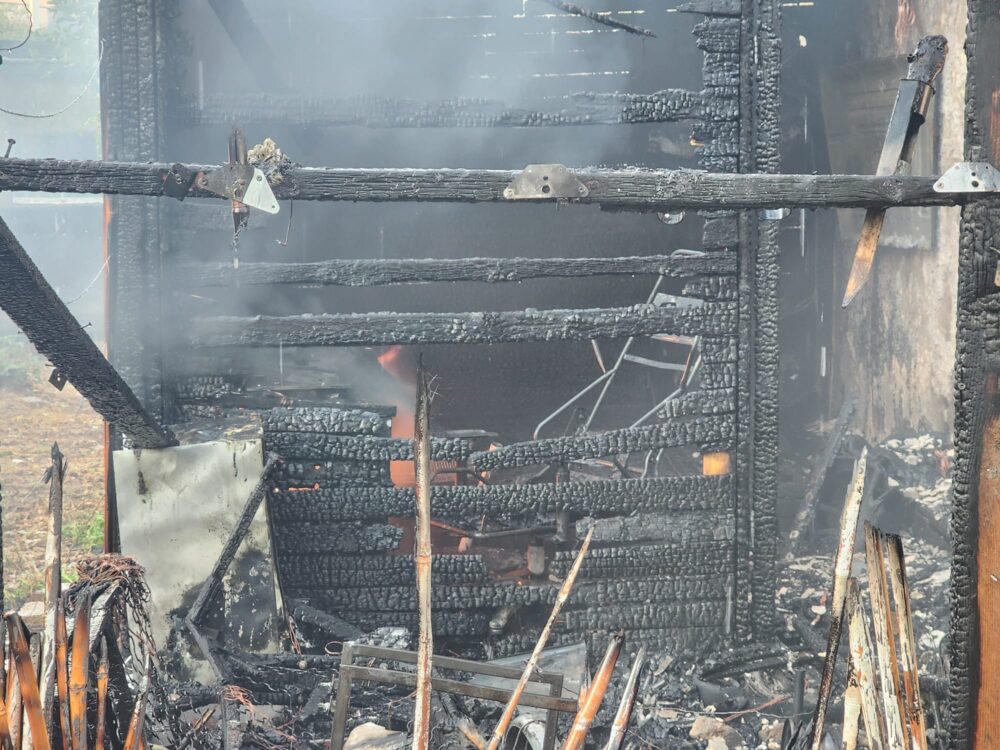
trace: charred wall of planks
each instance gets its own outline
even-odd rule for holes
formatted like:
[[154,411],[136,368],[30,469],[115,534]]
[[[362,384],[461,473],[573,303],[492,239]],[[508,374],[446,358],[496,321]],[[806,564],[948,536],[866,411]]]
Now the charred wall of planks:
[[[492,453],[478,453],[463,439],[437,439],[434,457],[491,470],[670,447],[734,452],[734,473],[723,477],[692,475],[570,483],[434,487],[434,518],[472,528],[485,516],[513,527],[551,521],[561,510],[582,516],[637,516],[641,521],[612,528],[589,557],[559,639],[566,642],[588,638],[599,651],[608,629],[625,628],[650,645],[670,647],[732,636],[743,639],[767,632],[773,622],[777,416],[777,227],[748,212],[710,212],[703,215],[703,258],[619,261],[607,258],[564,275],[617,273],[629,265],[638,273],[664,273],[682,278],[680,292],[704,300],[693,311],[632,307],[586,310],[440,314],[217,316],[192,325],[176,300],[205,286],[360,285],[460,279],[501,283],[528,274],[558,276],[557,259],[541,259],[528,268],[502,260],[487,267],[424,260],[246,264],[248,276],[233,274],[228,264],[196,263],[180,248],[203,222],[226,217],[188,204],[163,207],[150,198],[111,197],[109,302],[112,359],[144,403],[173,419],[220,416],[230,409],[262,408],[266,447],[284,458],[267,495],[279,575],[286,595],[340,616],[361,628],[416,624],[411,555],[399,554],[404,531],[390,519],[412,514],[413,491],[391,485],[388,462],[411,456],[410,443],[389,437],[390,409],[330,407],[308,397],[278,408],[243,387],[258,374],[247,352],[293,345],[310,347],[421,343],[554,341],[661,332],[703,336],[702,389],[669,405],[655,426],[512,444]],[[651,95],[570,96],[555,114],[462,100],[431,105],[372,97],[349,101],[307,100],[276,94],[237,98],[207,95],[199,107],[175,106],[181,76],[163,63],[176,39],[175,19],[164,3],[101,0],[106,157],[134,161],[163,159],[163,129],[181,121],[187,128],[208,128],[223,122],[266,123],[277,115],[301,128],[347,124],[383,128],[481,127],[590,125],[623,128],[638,123],[692,121],[701,167],[714,172],[777,172],[779,48],[777,0],[698,0],[681,8],[700,17],[694,32],[702,57],[702,91],[664,90]],[[538,635],[531,604],[544,612],[556,590],[543,582],[521,585],[497,581],[480,554],[438,555],[434,565],[435,628],[438,641],[475,656],[487,640],[496,655],[529,650]],[[511,605],[528,613],[517,630],[491,637],[490,619]],[[558,577],[571,563],[571,552],[555,552],[549,570]],[[380,192],[359,189],[358,200],[382,200]]]

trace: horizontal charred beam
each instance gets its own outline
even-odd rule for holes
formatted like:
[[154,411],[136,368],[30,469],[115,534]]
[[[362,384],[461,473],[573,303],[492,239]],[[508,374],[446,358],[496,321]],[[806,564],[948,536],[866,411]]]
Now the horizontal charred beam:
[[317,485],[327,487],[376,488],[391,485],[391,479],[388,461],[320,460],[312,461],[289,459],[283,461],[272,475],[272,493],[280,492],[294,494],[306,488],[313,488]]
[[361,522],[341,522],[335,526],[331,524],[285,523],[275,528],[273,534],[276,550],[279,556],[286,551],[297,554],[313,552],[335,552],[339,554],[357,554],[381,550],[388,551],[396,548],[402,539],[403,533],[402,529],[386,524],[368,524]]
[[482,471],[625,454],[633,452],[686,445],[705,446],[720,449],[730,446],[734,430],[732,419],[727,417],[704,417],[673,420],[659,424],[615,430],[600,433],[553,438],[510,444],[493,450],[473,453],[469,460],[475,468]]
[[176,120],[196,125],[231,125],[235,123],[308,127],[360,126],[374,128],[438,128],[527,127],[580,125],[607,125],[673,122],[702,117],[704,97],[700,92],[678,89],[669,89],[647,94],[581,92],[553,99],[557,109],[543,110],[510,107],[501,101],[473,98],[427,101],[368,96],[338,99],[304,98],[294,95],[262,94],[208,94],[196,103],[177,109]]
[[[283,585],[300,590],[315,588],[336,588],[378,586],[412,586],[416,575],[413,555],[362,555],[308,554],[291,551],[284,554],[278,550],[279,572]],[[434,585],[486,584],[493,580],[481,557],[477,555],[435,555],[432,571]]]
[[193,320],[191,345],[195,347],[239,346],[367,346],[402,344],[435,344],[510,343],[536,341],[617,338],[656,333],[724,335],[735,330],[735,307],[729,303],[708,303],[695,308],[672,308],[643,305],[621,308],[454,313],[378,313],[204,318]]
[[389,420],[380,413],[358,409],[344,409],[329,407],[278,407],[261,412],[262,425],[265,432],[297,432],[324,433],[344,435],[387,435],[389,431]]
[[678,603],[619,604],[614,607],[598,607],[586,609],[564,611],[564,630],[574,632],[606,631],[610,629],[654,629],[667,625],[678,627],[716,626],[724,623],[727,610],[727,601],[723,598],[715,601],[701,601]]
[[[655,652],[676,653],[685,648],[703,646],[707,642],[718,642],[723,635],[723,622],[715,625],[696,627],[671,627],[667,624],[649,628],[628,628],[629,643],[634,646],[643,644]],[[540,628],[526,628],[490,642],[491,652],[494,658],[530,653],[539,639]],[[591,633],[569,632],[554,632],[548,642],[551,647],[580,644],[581,640],[585,643],[590,654],[599,654],[605,651],[610,634],[606,631]],[[677,738],[671,738],[671,742],[660,746],[674,746]]]
[[735,274],[737,257],[729,252],[695,256],[650,256],[594,258],[469,258],[447,259],[422,258],[408,259],[338,259],[306,263],[284,263],[262,262],[241,263],[238,268],[231,263],[193,263],[180,266],[177,271],[179,281],[193,287],[284,284],[293,285],[368,286],[437,282],[519,282],[527,279],[560,277],[564,278],[615,275],[655,274],[679,277],[701,275]]
[[[884,207],[901,206],[955,205],[979,199],[993,200],[990,194],[939,193],[932,190],[936,177],[899,176],[770,174],[702,172],[690,170],[607,170],[588,168],[573,171],[588,188],[588,195],[570,202],[598,204],[610,208],[651,211],[685,209],[719,210],[724,209]],[[448,169],[352,169],[292,167],[268,176],[277,199],[332,201],[508,202],[503,193],[520,171]],[[164,196],[164,179],[170,164],[34,159],[5,159],[0,174],[0,191],[29,191]],[[192,197],[224,199],[195,186],[187,194]],[[192,171],[211,171],[219,166],[185,165]]]
[[0,306],[24,333],[28,339],[87,400],[100,415],[124,434],[136,447],[159,448],[177,444],[173,435],[149,414],[132,391],[42,275],[4,222],[0,219]]
[[[345,459],[361,461],[413,460],[413,440],[379,437],[364,435],[337,435],[301,432],[267,432],[264,439],[267,449],[292,459]],[[431,455],[434,460],[462,460],[473,452],[470,441],[458,438],[433,438],[431,442]]]
[[618,516],[600,519],[585,519],[577,522],[577,535],[585,535],[591,525],[594,529],[593,539],[595,543],[612,544],[633,544],[637,542],[683,544],[695,544],[713,541],[732,540],[735,534],[735,519],[732,512],[707,512],[698,510],[679,513],[646,512],[627,517]]
[[[716,541],[684,545],[657,544],[621,547],[604,547],[590,550],[581,567],[580,574],[581,579],[639,577],[688,570],[700,570],[706,567],[713,569],[722,576],[733,567],[733,548],[728,542]],[[557,576],[565,577],[575,558],[573,552],[558,551],[549,569]]]
[[[436,518],[484,517],[495,520],[513,519],[541,514],[550,515],[562,510],[586,514],[628,514],[645,511],[721,511],[732,507],[731,480],[728,476],[684,476],[617,480],[508,485],[460,486],[432,486],[432,512]],[[327,521],[385,517],[412,514],[415,506],[414,489],[398,487],[369,487],[346,489],[322,488],[310,491],[274,491],[269,496],[269,507],[274,521]]]

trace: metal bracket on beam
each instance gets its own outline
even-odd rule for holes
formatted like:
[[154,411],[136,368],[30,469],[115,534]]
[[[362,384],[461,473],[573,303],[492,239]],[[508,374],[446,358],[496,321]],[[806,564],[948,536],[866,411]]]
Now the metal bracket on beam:
[[503,193],[504,198],[508,200],[567,199],[582,198],[589,195],[589,189],[567,168],[560,164],[535,164],[528,166],[515,176],[511,183],[506,187]]
[[1000,191],[1000,171],[988,162],[959,162],[952,166],[934,183],[933,188],[935,192],[944,193],[984,193]]

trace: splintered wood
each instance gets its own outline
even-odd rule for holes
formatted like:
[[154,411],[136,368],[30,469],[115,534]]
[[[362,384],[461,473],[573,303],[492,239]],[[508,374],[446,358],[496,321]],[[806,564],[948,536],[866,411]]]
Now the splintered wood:
[[427,376],[421,364],[417,379],[417,389],[414,436],[414,456],[416,483],[416,522],[415,557],[417,598],[419,613],[419,623],[416,695],[412,746],[414,750],[428,750],[431,716],[431,680],[433,644],[431,608],[431,520],[429,390]]

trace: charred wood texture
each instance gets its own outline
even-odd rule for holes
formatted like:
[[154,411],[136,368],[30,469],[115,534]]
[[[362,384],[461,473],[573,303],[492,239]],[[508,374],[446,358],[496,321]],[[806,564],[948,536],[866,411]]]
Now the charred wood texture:
[[595,520],[589,519],[578,523],[578,534],[591,525],[595,527],[594,542],[608,544],[629,544],[640,542],[687,544],[709,541],[733,540],[734,532],[732,513],[707,513],[703,511],[694,512],[642,513],[628,517],[616,517]]
[[278,407],[261,412],[262,426],[266,432],[291,432],[324,433],[339,435],[365,435],[382,436],[389,434],[389,420],[383,415],[375,412],[358,409],[345,409],[325,407]]
[[179,279],[187,285],[198,287],[275,284],[353,286],[369,286],[437,282],[517,282],[528,279],[560,277],[564,278],[621,275],[656,274],[670,276],[733,274],[736,270],[736,257],[728,253],[687,257],[655,256],[595,258],[470,258],[448,259],[417,258],[413,259],[339,259],[308,263],[281,263],[261,262],[243,263],[236,269],[232,263],[209,263],[187,264],[178,269]]
[[29,340],[88,401],[99,414],[123,433],[138,447],[157,448],[177,444],[170,431],[160,426],[117,372],[42,275],[4,222],[0,219],[0,306],[25,334]]
[[[660,575],[688,571],[692,573],[713,570],[717,572],[731,567],[732,545],[719,541],[684,545],[656,544],[636,546],[598,548],[591,550],[580,571],[581,580],[604,578],[642,577],[649,575],[649,571],[654,570]],[[556,576],[563,576],[572,564],[573,554],[565,552],[557,552],[550,569]]]
[[[282,583],[298,591],[322,588],[334,589],[352,587],[404,587],[413,585],[414,575],[414,560],[412,555],[370,555],[298,554],[287,558],[281,567]],[[489,571],[479,555],[436,555],[432,571],[433,585],[486,584],[492,580]]]
[[342,522],[335,526],[296,522],[283,524],[274,530],[274,540],[279,549],[294,550],[296,554],[323,552],[335,552],[341,554],[358,554],[381,550],[391,550],[396,548],[402,539],[403,533],[402,529],[386,524],[378,524],[368,525],[362,522]]
[[560,437],[507,445],[493,451],[475,452],[469,459],[477,470],[486,470],[560,462],[612,455],[623,455],[638,451],[685,445],[701,445],[721,449],[727,447],[732,439],[734,427],[732,419],[721,417],[707,417],[672,421],[644,427],[628,428],[587,435]]
[[315,128],[346,126],[361,126],[373,128],[453,128],[530,127],[579,125],[610,125],[670,122],[695,119],[702,115],[703,96],[698,92],[676,89],[668,89],[649,94],[581,92],[556,99],[558,109],[544,110],[509,107],[500,101],[477,98],[463,98],[435,101],[418,101],[369,95],[343,99],[306,98],[293,95],[259,94],[206,94],[202,102],[177,109],[177,120],[194,125],[220,125],[231,126],[233,122]]
[[[496,520],[530,517],[535,514],[550,515],[566,509],[575,513],[627,515],[643,511],[720,511],[730,508],[731,479],[727,477],[682,476],[639,479],[512,485],[458,486],[436,486],[432,488],[432,505],[436,518],[468,518],[484,516]],[[282,521],[328,521],[386,517],[411,513],[414,506],[413,489],[393,487],[368,487],[363,489],[324,488],[304,491],[274,491],[269,499],[272,518]]]
[[321,485],[348,488],[370,487],[377,489],[391,484],[388,463],[379,462],[344,460],[319,460],[308,462],[301,460],[283,461],[273,475],[273,487],[272,492],[285,491],[294,493],[302,488],[312,488],[317,485]]
[[[589,189],[589,195],[568,202],[597,204],[611,208],[642,211],[789,208],[825,208],[953,205],[983,200],[983,194],[940,194],[933,190],[934,177],[849,175],[736,174],[683,170],[606,170],[587,168],[573,172]],[[293,167],[269,176],[275,196],[280,200],[399,202],[506,202],[503,192],[519,172],[508,170],[424,169],[349,169]],[[171,164],[9,158],[0,172],[0,191],[58,192],[145,196],[163,196],[164,177]],[[194,186],[188,196],[223,199]],[[210,165],[184,165],[195,171],[210,171],[220,167]],[[735,166],[734,159],[713,166]]]
[[730,332],[734,328],[733,306],[726,303],[707,303],[696,308],[671,308],[646,305],[618,308],[457,313],[399,313],[331,314],[290,316],[222,317],[194,319],[190,344],[195,347],[240,346],[364,346],[403,344],[461,344],[616,338],[658,333],[718,335]]
[[[343,435],[295,432],[266,432],[265,437],[266,447],[280,454],[293,456],[297,459],[308,459],[325,460],[331,458],[364,461],[413,460],[413,440],[386,438],[363,435]],[[465,439],[436,438],[431,440],[431,455],[434,460],[461,460],[472,453],[471,443]]]

